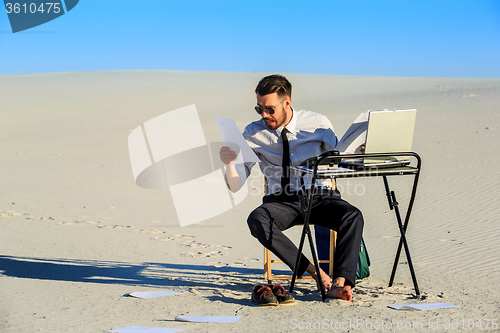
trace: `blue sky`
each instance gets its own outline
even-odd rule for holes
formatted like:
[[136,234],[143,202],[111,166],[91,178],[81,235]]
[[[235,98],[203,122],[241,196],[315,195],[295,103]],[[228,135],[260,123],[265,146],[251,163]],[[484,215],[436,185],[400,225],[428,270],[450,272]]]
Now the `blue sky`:
[[156,70],[267,72],[383,76],[461,77],[500,78],[500,1],[496,0],[315,0],[289,1],[229,0],[225,1],[209,0],[196,1],[192,0],[80,0],[79,4],[68,13],[52,21],[22,32],[12,33],[6,12],[0,11],[0,75],[52,72],[109,70]]

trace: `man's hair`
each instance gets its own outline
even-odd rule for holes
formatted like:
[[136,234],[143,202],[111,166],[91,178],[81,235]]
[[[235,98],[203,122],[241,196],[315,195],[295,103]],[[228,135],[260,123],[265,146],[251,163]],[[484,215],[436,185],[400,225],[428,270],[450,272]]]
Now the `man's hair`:
[[255,90],[255,93],[261,96],[263,96],[274,93],[277,93],[278,96],[281,97],[285,96],[291,98],[292,87],[290,83],[284,76],[278,74],[274,74],[265,77],[260,80]]

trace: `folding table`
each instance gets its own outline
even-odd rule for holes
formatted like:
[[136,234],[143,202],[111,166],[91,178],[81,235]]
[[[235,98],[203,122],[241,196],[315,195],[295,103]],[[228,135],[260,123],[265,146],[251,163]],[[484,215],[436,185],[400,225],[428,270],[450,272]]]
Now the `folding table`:
[[[301,204],[304,223],[298,253],[289,291],[291,293],[294,287],[300,260],[306,235],[307,235],[310,246],[315,268],[318,276],[321,276],[317,257],[311,232],[309,225],[309,221],[315,188],[316,179],[335,178],[372,177],[382,177],[390,209],[395,211],[396,218],[400,232],[400,241],[396,254],[388,287],[392,286],[400,256],[403,245],[417,298],[420,298],[420,293],[417,282],[406,237],[406,232],[408,225],[415,198],[418,181],[421,168],[421,159],[418,154],[411,152],[360,154],[350,154],[340,155],[335,151],[331,151],[309,160],[314,164],[306,168],[299,166],[294,166],[291,168],[301,172],[301,188],[299,196]],[[341,159],[348,159],[380,157],[403,157],[403,156],[416,158],[416,166],[402,166],[386,168],[367,168],[347,171],[337,168]],[[405,175],[413,175],[414,177],[411,195],[403,225],[395,192],[390,190],[387,176],[403,176]],[[304,176],[307,174],[312,174],[311,185],[309,189],[305,189]],[[320,278],[319,283],[323,301],[326,299],[325,289]]]

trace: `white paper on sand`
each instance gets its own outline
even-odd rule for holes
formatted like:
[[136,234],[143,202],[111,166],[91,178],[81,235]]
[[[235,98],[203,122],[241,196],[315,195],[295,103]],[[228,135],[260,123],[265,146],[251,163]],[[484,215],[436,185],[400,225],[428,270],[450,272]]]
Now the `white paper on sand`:
[[361,113],[351,125],[339,141],[335,149],[344,154],[359,153],[358,149],[361,145],[365,143],[366,139],[366,135],[368,126],[368,120],[369,112]]
[[450,308],[458,308],[459,306],[447,304],[445,303],[426,303],[422,304],[417,304],[395,305],[389,306],[387,307],[395,309],[397,310],[416,311],[433,309]]
[[156,291],[154,292],[135,292],[123,295],[124,296],[136,297],[137,298],[146,299],[160,297],[166,296],[179,295],[183,294],[182,292],[164,291]]
[[233,162],[236,164],[240,164],[246,162],[260,162],[260,160],[253,151],[250,147],[237,127],[236,122],[232,119],[215,116],[220,133],[223,141],[237,145],[240,149],[237,159]]
[[159,328],[151,327],[129,326],[125,326],[123,327],[105,331],[107,332],[111,332],[130,333],[173,333],[178,332],[183,330],[184,329],[172,328]]
[[176,321],[193,322],[199,322],[224,323],[236,323],[240,320],[240,316],[176,316],[175,319]]

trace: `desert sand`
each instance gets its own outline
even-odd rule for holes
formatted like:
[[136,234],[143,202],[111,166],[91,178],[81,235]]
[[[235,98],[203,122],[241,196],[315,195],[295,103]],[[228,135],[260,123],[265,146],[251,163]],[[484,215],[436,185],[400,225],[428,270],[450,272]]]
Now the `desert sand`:
[[[299,281],[295,290],[296,305],[271,308],[253,307],[250,300],[252,286],[263,282],[263,249],[247,230],[246,217],[261,201],[262,178],[255,169],[249,195],[245,201],[226,213],[194,225],[180,228],[169,190],[149,190],[138,187],[133,180],[127,144],[129,132],[147,120],[180,107],[196,104],[207,141],[221,141],[214,115],[235,119],[240,130],[256,118],[254,86],[265,73],[236,73],[149,71],[109,71],[0,76],[1,163],[0,192],[0,332],[100,332],[124,326],[137,326],[182,328],[187,332],[286,332],[295,330],[352,332],[361,331],[406,331],[439,332],[450,331],[488,331],[500,322],[500,223],[499,218],[500,182],[498,144],[500,137],[500,79],[361,77],[285,74],[293,84],[293,107],[326,114],[340,137],[359,113],[369,110],[418,108],[413,148],[423,159],[423,170],[407,235],[422,298],[416,299],[405,257],[401,258],[394,287],[387,286],[399,238],[394,212],[389,211],[381,179],[340,180],[344,198],[360,208],[365,216],[364,236],[372,264],[370,277],[359,282],[353,292],[353,303],[331,299],[324,303],[311,280]],[[238,324],[175,322],[175,315],[241,315]],[[395,311],[388,305],[444,302],[460,308],[419,311]],[[389,178],[404,212],[409,195],[411,177]],[[185,294],[145,300],[121,296],[132,291],[176,290]],[[288,233],[297,239],[301,229],[295,228]],[[275,266],[284,273],[287,267]]]

